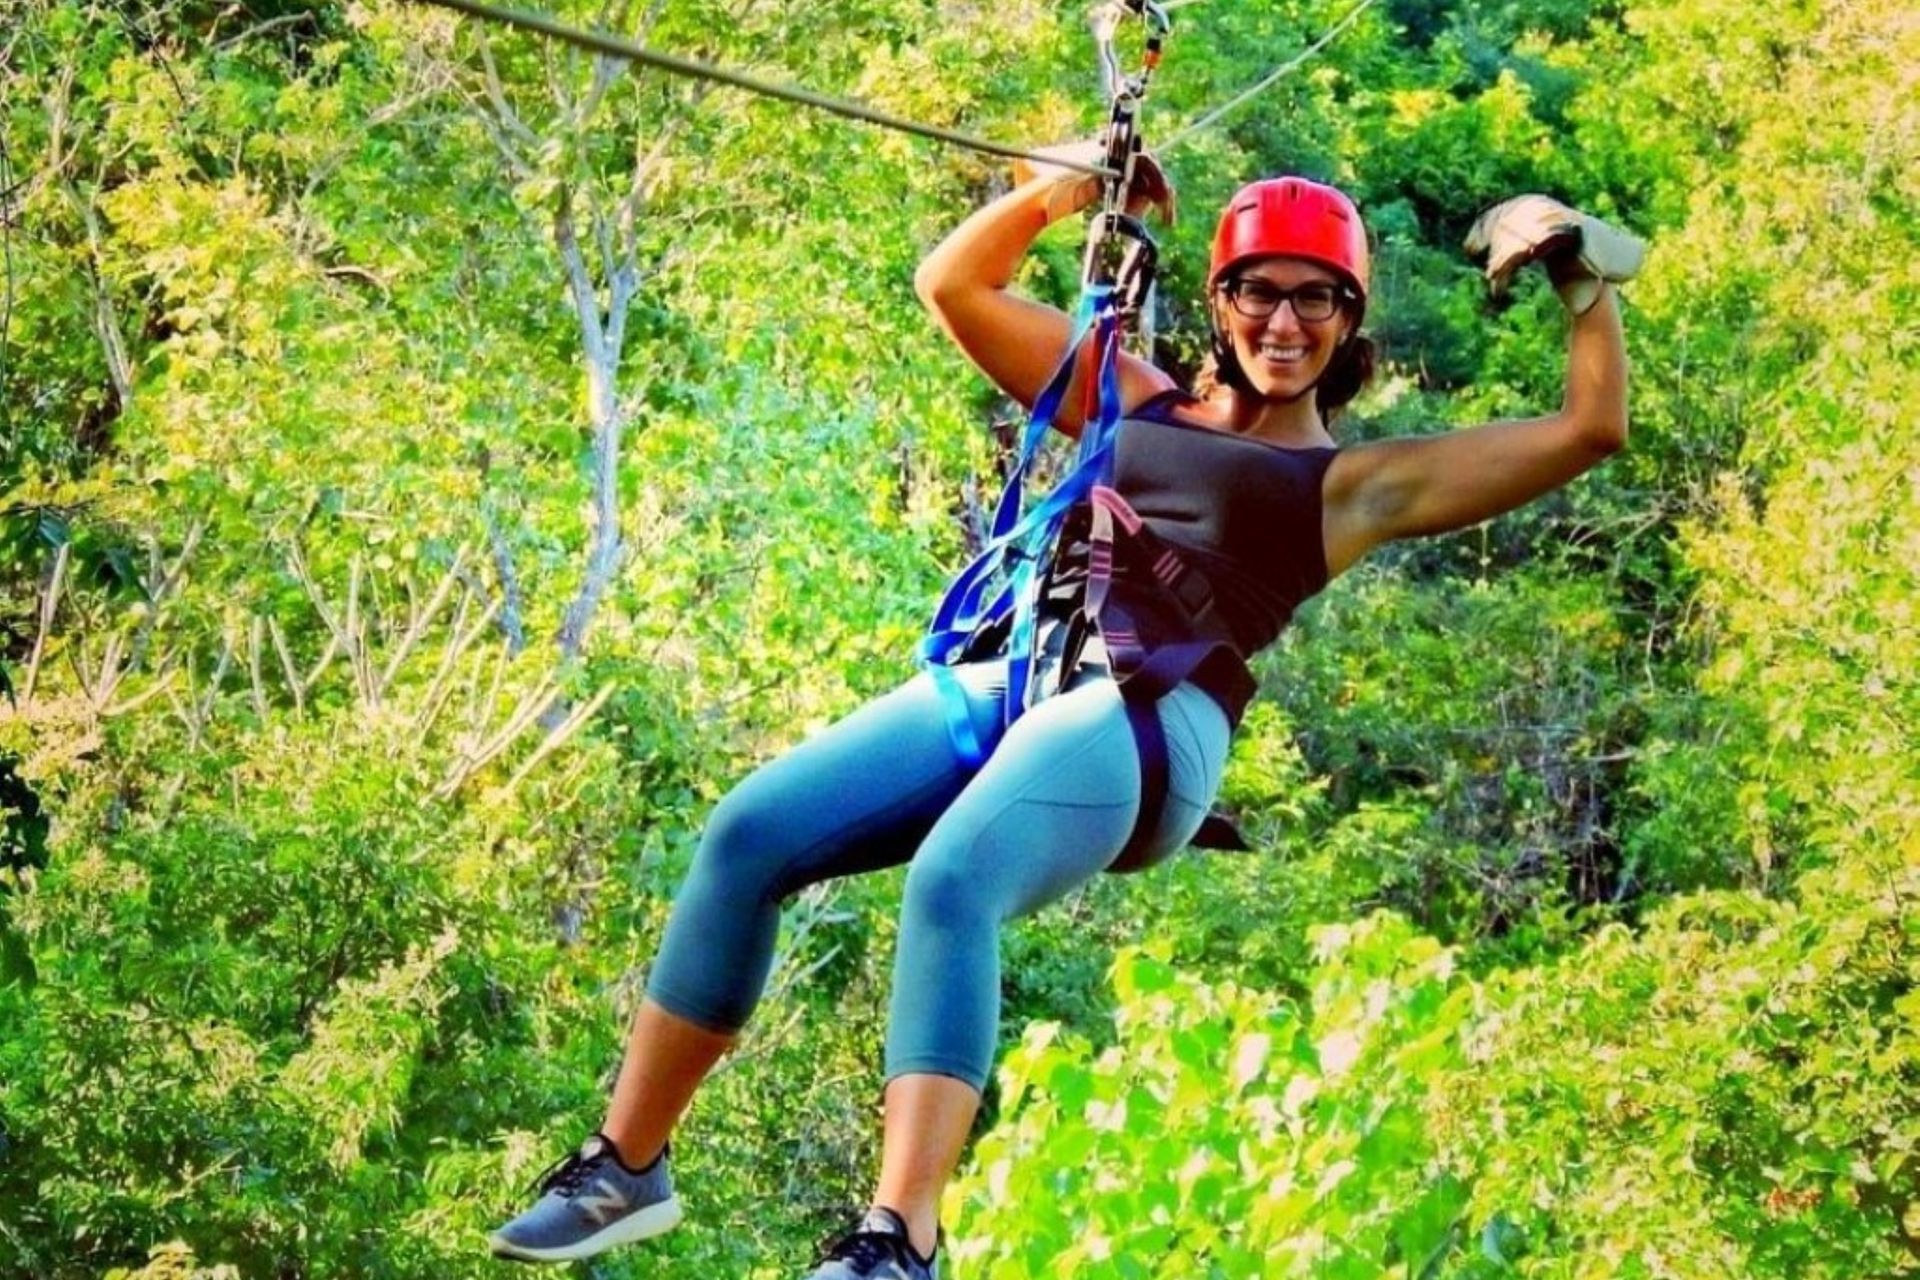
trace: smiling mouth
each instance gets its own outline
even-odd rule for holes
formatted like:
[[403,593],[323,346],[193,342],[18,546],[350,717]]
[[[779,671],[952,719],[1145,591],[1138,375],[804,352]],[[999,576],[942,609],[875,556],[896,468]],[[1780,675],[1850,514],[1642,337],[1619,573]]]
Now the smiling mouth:
[[1256,352],[1265,361],[1273,364],[1292,365],[1304,362],[1307,354],[1307,348],[1303,346],[1284,346],[1263,343],[1257,346]]

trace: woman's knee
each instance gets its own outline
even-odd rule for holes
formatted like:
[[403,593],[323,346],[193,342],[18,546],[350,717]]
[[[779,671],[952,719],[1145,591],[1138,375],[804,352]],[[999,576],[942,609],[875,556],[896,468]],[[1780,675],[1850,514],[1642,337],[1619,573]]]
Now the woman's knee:
[[920,848],[909,867],[903,892],[903,918],[917,928],[959,929],[997,926],[1002,914],[992,890],[991,879],[959,852],[936,843]]
[[802,886],[786,884],[792,855],[789,816],[749,780],[726,794],[710,813],[697,850],[690,880],[704,879],[726,885],[732,894],[777,902]]

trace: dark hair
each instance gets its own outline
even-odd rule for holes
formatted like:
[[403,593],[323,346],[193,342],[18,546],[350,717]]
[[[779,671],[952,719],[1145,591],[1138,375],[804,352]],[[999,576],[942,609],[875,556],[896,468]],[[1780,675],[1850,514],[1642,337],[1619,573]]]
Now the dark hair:
[[[1376,369],[1378,353],[1374,340],[1367,334],[1352,333],[1333,358],[1315,385],[1316,406],[1326,422],[1331,423],[1371,380]],[[1257,394],[1222,334],[1216,330],[1208,353],[1195,380],[1194,394],[1203,400],[1213,399],[1224,389],[1230,388],[1251,395]]]

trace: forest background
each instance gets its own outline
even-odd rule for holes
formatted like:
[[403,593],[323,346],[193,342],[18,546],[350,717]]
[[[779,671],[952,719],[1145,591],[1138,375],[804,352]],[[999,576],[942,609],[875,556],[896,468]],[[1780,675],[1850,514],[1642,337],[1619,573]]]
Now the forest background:
[[[0,49],[0,1277],[458,1277],[496,1274],[481,1234],[523,1202],[526,1181],[596,1124],[649,956],[710,804],[753,764],[894,683],[1005,459],[999,402],[914,303],[913,266],[949,226],[1008,182],[1005,163],[612,63],[392,0],[8,0]],[[1920,581],[1920,18],[1902,0],[1381,1],[1296,73],[1164,158],[1190,216],[1167,236],[1159,357],[1190,370],[1210,213],[1240,181],[1287,169],[1345,184],[1373,227],[1383,377],[1336,428],[1345,439],[1434,431],[1556,407],[1567,325],[1539,280],[1497,308],[1457,246],[1473,215],[1504,196],[1541,189],[1646,236],[1654,252],[1623,306],[1634,369],[1631,446],[1560,495],[1461,535],[1381,550],[1316,601],[1259,667],[1264,695],[1236,746],[1225,794],[1260,846],[1103,881],[1007,933],[1002,1070],[948,1214],[951,1277],[1869,1277],[1920,1273]],[[771,992],[743,1046],[697,1102],[675,1155],[692,1222],[661,1241],[578,1268],[596,1277],[792,1277],[869,1190],[898,872],[808,891],[790,909]],[[1101,117],[1083,6],[1046,0],[625,1],[552,13],[1012,143],[1084,137]],[[1184,7],[1145,117],[1149,143],[1289,58],[1345,11],[1320,2],[1216,0]],[[1069,303],[1079,235],[1054,231],[1022,284]]]

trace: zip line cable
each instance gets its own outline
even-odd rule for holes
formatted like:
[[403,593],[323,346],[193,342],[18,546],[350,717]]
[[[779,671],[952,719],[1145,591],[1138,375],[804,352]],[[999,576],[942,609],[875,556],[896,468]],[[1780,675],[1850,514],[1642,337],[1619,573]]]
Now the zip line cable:
[[[476,0],[412,0],[417,3],[454,10],[482,20],[536,32],[604,56],[645,65],[679,76],[717,81],[757,94],[812,107],[855,120],[994,155],[1028,160],[1108,178],[1120,176],[1111,168],[997,143],[890,114],[855,101],[835,98],[799,87],[765,80],[700,61],[663,53],[632,41],[578,29],[529,11],[499,8]],[[1254,98],[1305,63],[1354,22],[1376,0],[1362,0],[1303,51],[1226,102],[1179,129],[1155,150],[1167,153]],[[1162,12],[1190,6],[1203,0],[1164,0]]]
[[1219,107],[1181,128],[1156,149],[1163,152],[1169,151],[1216,122],[1221,118],[1268,88],[1308,60],[1355,20],[1375,0],[1361,0],[1348,13],[1311,45],[1268,75]]
[[895,116],[857,102],[834,98],[798,87],[772,82],[720,67],[650,49],[634,42],[574,28],[534,13],[499,8],[474,0],[413,0],[419,3],[455,10],[480,19],[534,31],[590,51],[686,77],[713,80],[763,95],[812,107],[849,118],[1002,157],[1026,159],[1103,177],[1118,176],[1109,168],[1001,144]]
[[[1176,131],[1159,149],[1169,150],[1209,127],[1223,117],[1267,89],[1311,58],[1357,19],[1360,14],[1372,4],[1375,0],[1361,0],[1352,9],[1303,51],[1245,90],[1217,108]],[[1201,0],[1172,0],[1176,4],[1192,4]]]

